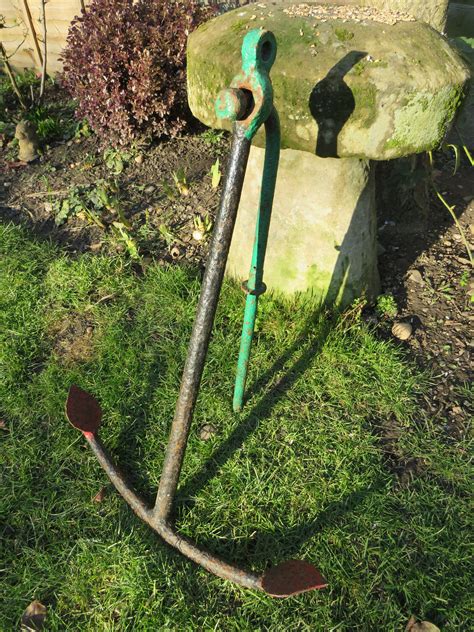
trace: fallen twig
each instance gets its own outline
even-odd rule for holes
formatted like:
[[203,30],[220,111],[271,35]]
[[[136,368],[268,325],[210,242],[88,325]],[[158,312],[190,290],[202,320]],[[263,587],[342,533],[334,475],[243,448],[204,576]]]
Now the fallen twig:
[[8,76],[13,90],[19,101],[20,105],[23,110],[27,110],[26,105],[20,92],[14,75],[11,67],[4,46],[0,41],[0,57],[5,67],[6,72]]
[[34,198],[47,196],[54,195],[66,195],[68,194],[68,190],[55,190],[53,191],[48,191],[38,192],[28,193],[23,196],[29,198]]

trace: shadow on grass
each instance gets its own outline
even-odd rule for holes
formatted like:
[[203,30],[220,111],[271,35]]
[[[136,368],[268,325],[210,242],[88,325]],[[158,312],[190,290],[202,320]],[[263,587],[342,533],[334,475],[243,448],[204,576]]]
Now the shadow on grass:
[[189,499],[197,494],[218,472],[234,453],[269,415],[276,404],[292,387],[299,378],[305,373],[322,349],[327,338],[332,328],[332,324],[329,320],[325,325],[322,335],[305,346],[305,342],[321,312],[322,306],[314,311],[307,321],[303,330],[297,339],[249,389],[246,395],[247,401],[259,396],[267,387],[275,375],[279,374],[297,353],[302,354],[278,381],[267,391],[259,402],[246,414],[241,415],[242,419],[240,423],[232,433],[217,449],[209,461],[203,465],[202,469],[178,488],[177,502],[186,502],[189,506]]

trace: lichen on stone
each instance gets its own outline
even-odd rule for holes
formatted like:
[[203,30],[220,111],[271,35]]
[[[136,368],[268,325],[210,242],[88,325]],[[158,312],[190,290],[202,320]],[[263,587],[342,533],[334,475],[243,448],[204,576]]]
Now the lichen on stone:
[[[289,5],[262,5],[258,3],[217,17],[191,34],[188,47],[188,93],[191,110],[202,121],[212,127],[230,129],[231,125],[215,117],[214,102],[219,91],[228,86],[241,67],[240,51],[244,34],[256,26],[274,31],[278,46],[277,59],[270,73],[274,88],[274,100],[282,125],[282,146],[314,153],[321,135],[320,124],[316,116],[321,109],[315,98],[331,97],[324,107],[323,126],[338,117],[338,110],[345,110],[336,122],[338,157],[364,157],[380,160],[404,156],[415,150],[422,151],[436,145],[454,115],[461,98],[463,87],[469,77],[469,70],[446,40],[426,24],[413,21],[400,21],[393,25],[369,20],[361,23],[350,19],[345,24],[340,17],[328,19],[326,23],[304,15],[289,16],[283,9]],[[340,41],[335,33],[353,33],[353,38]],[[263,132],[255,138],[255,144],[263,145],[264,137]]]

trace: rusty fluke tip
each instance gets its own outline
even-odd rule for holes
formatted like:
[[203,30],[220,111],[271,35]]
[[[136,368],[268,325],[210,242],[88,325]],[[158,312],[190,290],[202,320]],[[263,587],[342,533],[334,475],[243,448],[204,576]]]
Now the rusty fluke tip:
[[99,428],[102,417],[102,411],[100,405],[94,397],[76,385],[72,385],[69,390],[66,406],[66,415],[71,424],[86,436],[95,435]]
[[[248,310],[255,316],[257,295],[263,291],[263,260],[274,188],[280,143],[278,117],[273,106],[273,92],[268,74],[276,55],[276,42],[273,34],[261,28],[248,33],[244,39],[242,50],[242,72],[232,81],[230,93],[220,95],[217,106],[220,116],[224,116],[227,108],[228,117],[235,122],[231,151],[219,210],[215,222],[210,249],[177,402],[155,504],[152,508],[136,493],[124,475],[117,467],[97,436],[103,412],[96,399],[78,386],[71,386],[66,404],[66,415],[72,425],[83,433],[99,462],[118,491],[137,515],[167,543],[211,573],[247,588],[263,591],[270,596],[282,598],[325,587],[326,581],[314,566],[305,561],[291,560],[281,563],[259,575],[242,569],[200,549],[191,541],[177,533],[171,519],[172,507],[177,488],[217,307],[242,189],[252,139],[261,125],[265,125],[269,152],[265,159],[264,176],[259,220],[260,224],[250,278],[247,287]],[[237,391],[240,398],[243,392],[250,347],[247,341],[240,351],[239,368],[246,368],[238,373]]]

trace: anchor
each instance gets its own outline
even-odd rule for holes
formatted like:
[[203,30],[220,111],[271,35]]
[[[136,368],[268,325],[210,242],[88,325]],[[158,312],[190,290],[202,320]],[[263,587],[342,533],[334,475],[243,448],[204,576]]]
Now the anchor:
[[239,412],[242,407],[259,297],[266,289],[263,280],[263,269],[280,152],[280,129],[278,115],[273,104],[273,92],[269,72],[276,58],[277,46],[273,32],[255,28],[244,37],[242,48],[242,68],[228,88],[219,93],[216,104],[217,116],[233,120],[233,135],[225,182],[213,234],[199,301],[190,340],[178,398],[167,447],[155,505],[150,507],[140,498],[114,463],[98,436],[102,413],[99,403],[93,396],[75,385],[71,385],[66,405],[66,415],[73,426],[81,431],[114,486],[137,515],[167,543],[211,573],[245,587],[262,591],[271,596],[282,598],[325,587],[328,583],[311,563],[300,560],[289,560],[268,569],[261,575],[244,570],[201,549],[176,531],[172,521],[172,508],[178,484],[223,279],[243,185],[252,139],[263,124],[265,129],[266,145],[259,206],[249,278],[242,286],[246,294],[246,301],[233,401],[234,411]]

